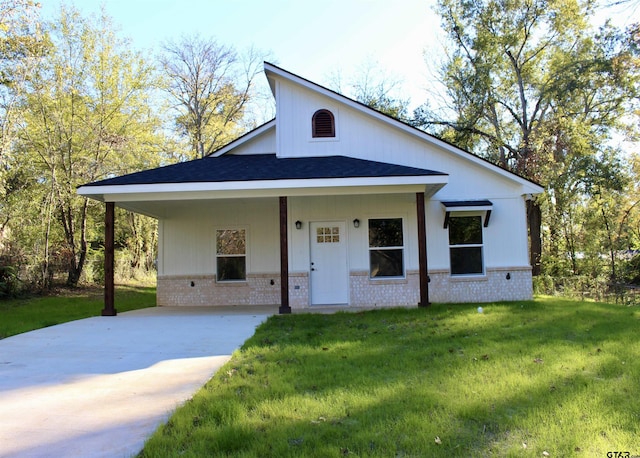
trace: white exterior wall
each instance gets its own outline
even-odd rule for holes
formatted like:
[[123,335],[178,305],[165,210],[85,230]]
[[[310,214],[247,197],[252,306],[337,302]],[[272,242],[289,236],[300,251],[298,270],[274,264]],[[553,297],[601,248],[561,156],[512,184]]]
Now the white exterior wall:
[[263,135],[258,136],[250,140],[243,143],[233,150],[233,155],[262,154],[268,153],[275,154],[276,152],[276,143],[275,128],[272,128]]
[[215,275],[216,256],[215,237],[215,229],[243,228],[247,229],[247,272],[262,273],[278,271],[279,261],[274,265],[272,259],[279,259],[279,246],[275,241],[279,240],[278,199],[242,199],[193,202],[178,213],[160,222],[161,231],[159,239],[159,276],[174,275]]
[[[332,221],[345,221],[348,241],[348,267],[350,271],[369,271],[368,237],[367,218],[403,218],[405,251],[405,268],[414,269],[418,268],[417,245],[417,229],[415,203],[415,195],[394,194],[392,195],[308,197],[289,198],[290,220],[294,222],[298,220],[303,221],[303,229],[290,232],[290,269],[296,272],[309,270],[310,260],[310,245],[309,222]],[[360,220],[360,228],[355,228],[352,221],[356,218]]]
[[[279,208],[277,198],[247,200],[240,199],[203,202],[186,208],[160,223],[158,305],[271,305],[279,303]],[[417,232],[417,220],[414,194],[294,197],[288,198],[290,294],[291,306],[295,308],[309,307],[310,222],[339,221],[345,222],[348,249],[347,262],[350,279],[350,306],[373,307],[400,305],[416,305],[419,299]],[[485,275],[461,279],[449,276],[448,230],[443,229],[444,211],[439,201],[426,201],[428,267],[431,279],[430,298],[437,302],[509,300],[524,299],[531,297],[531,280],[526,251],[526,227],[522,224],[524,243],[515,236],[513,222],[524,220],[524,203],[515,199],[495,199],[489,227],[483,229]],[[405,279],[369,279],[368,218],[403,218]],[[215,279],[215,228],[245,228],[247,232],[247,281],[238,283],[217,283]],[[360,220],[360,228],[355,228],[352,221],[356,218]],[[298,231],[294,223],[299,220],[304,224]],[[511,281],[505,279],[506,273],[510,273]]]
[[[435,221],[444,221],[444,210],[439,202],[444,201],[487,199],[494,204],[489,226],[484,232],[485,242],[495,246],[496,250],[487,250],[486,265],[500,267],[525,266],[529,265],[528,252],[525,203],[522,186],[485,166],[477,164],[465,157],[460,157],[434,145],[429,145],[419,138],[393,128],[387,124],[350,107],[330,100],[292,83],[278,80],[277,91],[279,107],[276,132],[279,156],[284,157],[298,156],[302,153],[309,156],[342,155],[439,171],[449,174],[449,182],[427,202],[427,222],[430,226]],[[429,267],[448,268],[448,233],[441,223],[428,230],[428,245],[435,247],[429,253]],[[336,139],[312,139],[311,134],[311,116],[322,107],[333,112],[336,124]]]
[[[254,274],[279,273],[279,208],[277,199],[235,200],[211,201],[186,209],[182,212],[160,222],[158,276],[183,275],[215,275],[215,230],[227,228],[247,228],[247,272]],[[291,272],[308,272],[310,251],[309,244],[309,221],[346,221],[350,269],[368,270],[368,249],[367,218],[390,217],[403,217],[408,268],[416,269],[418,265],[415,196],[398,195],[297,197],[289,197],[289,248],[290,268]],[[303,221],[303,228],[296,231],[294,223],[298,220]],[[360,228],[354,228],[352,221],[357,217],[361,222]]]
[[[525,202],[522,197],[504,198],[494,198],[482,195],[477,198],[489,197],[493,205],[488,227],[483,227],[484,260],[486,267],[494,268],[513,267],[525,267],[529,265]],[[444,228],[445,211],[439,200],[431,200],[426,203],[426,218],[429,223],[429,228],[427,232],[429,269],[440,270],[449,270],[449,258],[448,229]],[[484,221],[485,212],[454,212],[451,216],[482,215]]]

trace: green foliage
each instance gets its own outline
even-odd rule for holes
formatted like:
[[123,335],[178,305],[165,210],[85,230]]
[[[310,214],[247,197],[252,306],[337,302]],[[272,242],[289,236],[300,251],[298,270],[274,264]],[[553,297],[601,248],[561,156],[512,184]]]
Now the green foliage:
[[640,286],[640,254],[636,254],[626,263],[624,271],[624,277],[625,281],[631,284],[635,285]]
[[458,456],[462,457],[503,456],[571,456],[577,455],[604,456],[609,450],[637,450],[640,446],[640,431],[636,416],[640,408],[640,354],[635,343],[640,314],[636,308],[544,298],[529,302],[486,304],[481,315],[472,304],[433,305],[431,309],[389,310],[328,315],[309,314],[271,317],[190,401],[183,406],[150,438],[140,456],[277,456],[281,457],[318,456]]
[[[485,0],[481,1],[439,0],[438,8],[449,43],[447,57],[440,70],[442,83],[446,86],[449,103],[444,112],[437,112],[426,106],[416,112],[417,122],[441,135],[447,140],[477,153],[510,170],[543,184],[547,191],[532,204],[542,210],[544,230],[530,223],[531,247],[545,246],[542,263],[545,274],[562,276],[588,274],[596,278],[604,272],[612,279],[618,278],[618,252],[622,249],[638,249],[637,242],[623,247],[629,237],[628,213],[638,200],[637,190],[628,185],[631,179],[623,154],[611,146],[614,135],[634,133],[638,126],[637,119],[629,116],[637,106],[640,84],[637,25],[625,30],[616,29],[607,23],[595,31],[590,24],[596,12],[594,3],[575,0]],[[538,255],[533,253],[534,274],[538,273]]]
[[49,52],[39,59],[28,80],[20,106],[23,120],[9,170],[10,176],[26,178],[7,210],[17,246],[31,259],[42,285],[47,288],[48,276],[56,252],[66,261],[67,284],[73,286],[79,282],[89,255],[89,243],[102,237],[103,207],[76,195],[76,186],[111,176],[158,165],[160,161],[157,145],[161,144],[160,121],[150,109],[152,90],[157,86],[153,68],[139,53],[131,52],[127,42],[118,38],[108,17],[85,18],[72,8],[62,7],[58,19],[43,26],[50,44]]
[[408,123],[412,123],[408,110],[410,100],[401,98],[398,94],[400,81],[392,76],[381,71],[378,63],[368,60],[360,65],[356,75],[343,83],[342,78],[339,72],[332,74],[331,81],[334,90],[389,116]]
[[21,292],[22,286],[20,279],[18,277],[18,273],[16,267],[0,265],[0,299],[10,298],[17,296]]

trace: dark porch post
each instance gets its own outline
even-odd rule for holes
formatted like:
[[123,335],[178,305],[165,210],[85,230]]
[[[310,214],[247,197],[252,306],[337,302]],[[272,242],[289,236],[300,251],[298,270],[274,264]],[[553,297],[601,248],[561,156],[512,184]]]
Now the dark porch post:
[[105,284],[104,291],[104,308],[102,311],[102,316],[116,316],[117,312],[114,306],[114,232],[115,210],[114,202],[105,202],[105,242],[104,265]]
[[281,304],[279,308],[279,314],[287,314],[292,312],[289,303],[288,260],[288,238],[287,197],[279,197],[280,221],[280,269],[281,291]]
[[422,307],[426,307],[430,305],[429,299],[428,284],[427,252],[426,241],[425,203],[425,197],[424,192],[417,192],[416,197],[417,223],[418,227],[418,240],[419,262],[420,299],[419,306]]

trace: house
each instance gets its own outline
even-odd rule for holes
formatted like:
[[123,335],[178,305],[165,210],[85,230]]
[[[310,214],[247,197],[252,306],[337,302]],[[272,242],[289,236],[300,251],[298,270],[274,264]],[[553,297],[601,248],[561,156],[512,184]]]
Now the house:
[[[159,219],[158,306],[198,305],[280,305],[281,312],[327,305],[370,307],[427,305],[431,302],[480,302],[529,299],[532,295],[532,279],[528,253],[526,199],[543,191],[538,185],[408,125],[269,63],[263,67],[276,102],[276,117],[205,158],[90,183],[79,188],[79,194],[107,203],[107,241],[112,235],[113,205]],[[107,242],[107,265],[114,253]],[[106,297],[110,294],[108,273]]]

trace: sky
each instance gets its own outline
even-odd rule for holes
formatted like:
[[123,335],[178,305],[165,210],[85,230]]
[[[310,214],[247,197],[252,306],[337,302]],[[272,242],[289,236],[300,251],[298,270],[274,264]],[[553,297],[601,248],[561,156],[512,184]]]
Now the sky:
[[[401,98],[410,100],[413,109],[433,96],[427,90],[432,88],[443,47],[443,41],[439,18],[433,8],[437,0],[151,0],[42,0],[42,15],[46,18],[55,17],[61,3],[72,4],[86,14],[98,13],[102,5],[120,31],[120,36],[130,38],[134,47],[152,55],[158,53],[162,43],[171,40],[178,41],[181,36],[197,34],[204,38],[213,37],[220,43],[242,51],[252,46],[269,54],[271,63],[314,82],[332,88],[332,75],[339,74],[345,81],[357,74],[369,63],[373,63],[390,80],[398,81],[402,91]],[[639,1],[635,1],[636,8],[627,7],[617,12],[620,26],[640,20]]]
[[430,71],[425,62],[425,53],[436,55],[441,47],[437,36],[440,29],[439,19],[433,10],[434,0],[270,0],[77,0],[73,2],[57,0],[42,0],[42,17],[55,17],[61,3],[72,4],[84,13],[98,13],[102,4],[116,26],[120,27],[120,36],[130,38],[137,49],[157,53],[162,43],[171,40],[179,40],[182,35],[198,34],[204,38],[213,37],[220,43],[242,51],[252,46],[269,54],[271,63],[314,82],[331,87],[331,75],[340,73],[344,81],[371,62],[381,69],[382,73],[397,81],[414,105],[420,105],[428,96],[425,90],[428,84]]

